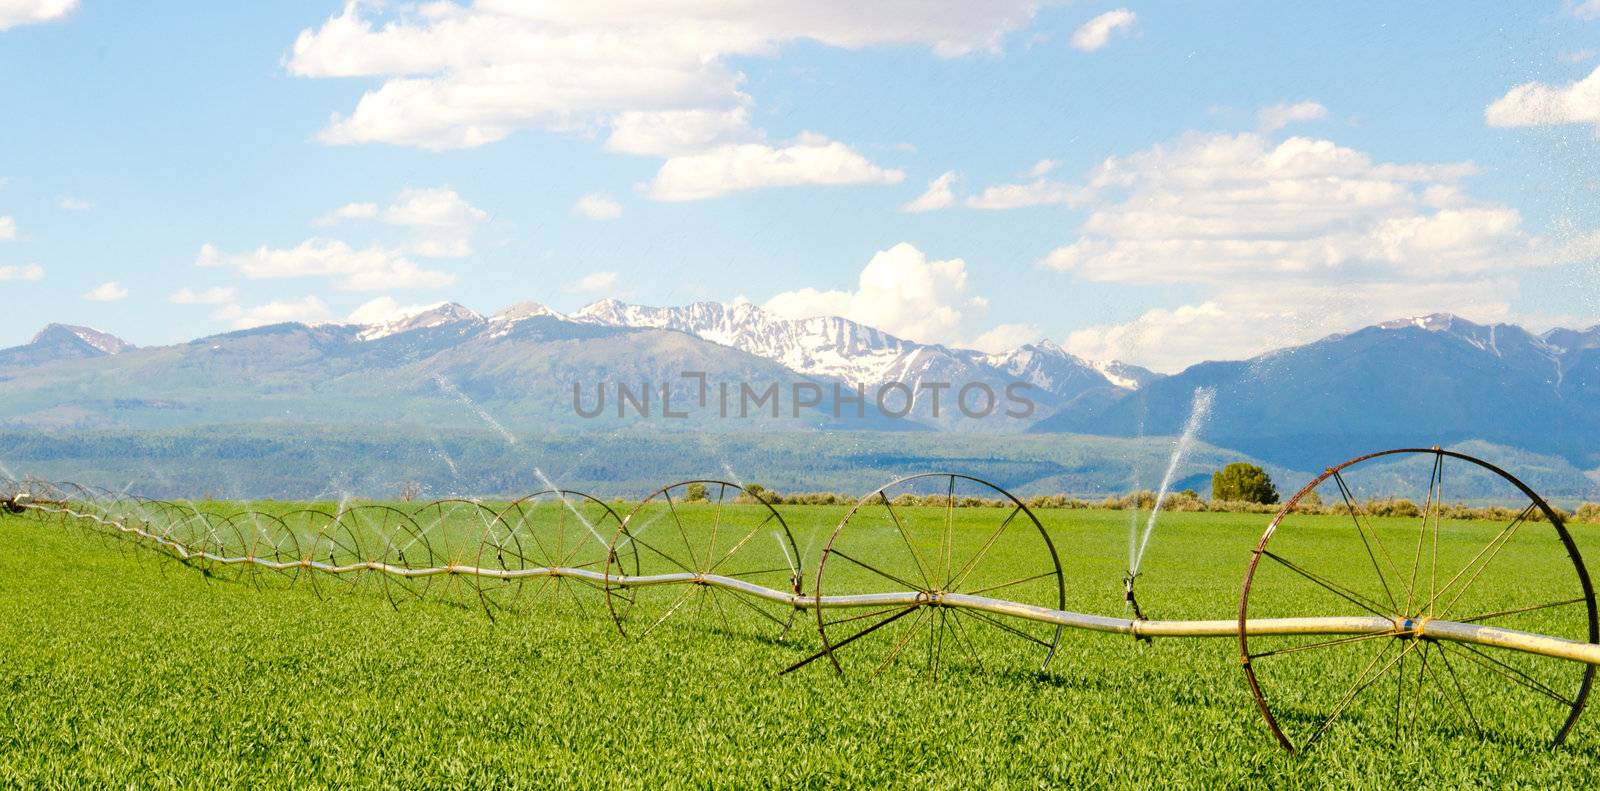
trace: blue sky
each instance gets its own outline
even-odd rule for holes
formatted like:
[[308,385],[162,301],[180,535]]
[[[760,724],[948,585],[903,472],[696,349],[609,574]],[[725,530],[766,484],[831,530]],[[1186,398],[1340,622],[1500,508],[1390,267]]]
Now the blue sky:
[[1449,13],[1405,4],[913,2],[579,2],[178,4],[0,0],[0,284],[10,293],[0,345],[20,344],[47,321],[90,324],[141,344],[165,343],[275,320],[376,320],[411,306],[453,299],[485,313],[528,299],[569,311],[603,296],[656,305],[745,298],[787,316],[838,313],[917,339],[998,349],[1046,336],[1087,357],[1120,357],[1169,371],[1202,359],[1237,357],[1386,319],[1437,311],[1540,327],[1600,323],[1600,160],[1600,2],[1458,3]]

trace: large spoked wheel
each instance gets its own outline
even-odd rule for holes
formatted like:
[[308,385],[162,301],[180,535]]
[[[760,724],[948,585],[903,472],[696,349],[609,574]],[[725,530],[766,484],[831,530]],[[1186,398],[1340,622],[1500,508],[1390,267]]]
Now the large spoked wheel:
[[[625,634],[646,636],[680,613],[703,628],[764,639],[781,639],[788,631],[797,612],[792,599],[802,594],[802,574],[797,546],[781,514],[758,493],[731,482],[703,480],[682,482],[662,488],[640,502],[623,521],[612,540],[607,566],[606,600],[618,628]],[[630,574],[627,563],[638,569]]]
[[819,561],[814,603],[824,651],[794,666],[791,670],[825,654],[841,672],[880,673],[895,667],[935,676],[944,668],[1023,667],[1046,669],[1058,645],[1062,627],[1013,617],[983,607],[985,600],[1054,609],[1064,609],[1064,579],[1058,556],[1044,527],[1023,503],[996,485],[960,474],[923,474],[897,480],[866,496],[839,522]]
[[[1593,644],[1600,636],[1594,590],[1576,545],[1557,512],[1521,481],[1486,461],[1441,449],[1401,449],[1366,455],[1327,470],[1288,501],[1267,528],[1249,562],[1240,602],[1240,645],[1246,678],[1269,729],[1287,750],[1303,749],[1322,740],[1384,740],[1408,748],[1427,735],[1464,733],[1535,744],[1561,744],[1585,707],[1596,667],[1514,650],[1427,637],[1429,621],[1447,621],[1520,630]],[[1374,625],[1348,634],[1251,635],[1247,624],[1258,619],[1348,616]],[[1473,507],[1451,503],[1469,499]]]
[[478,501],[461,499],[447,499],[424,504],[394,527],[384,561],[389,567],[384,575],[385,590],[396,609],[413,602],[426,600],[475,609],[480,605],[475,578],[469,572],[477,564],[479,543],[491,530],[498,516],[492,508]]
[[[492,621],[509,614],[547,607],[559,611],[567,610],[584,617],[605,611],[605,577],[610,543],[623,521],[604,501],[576,491],[552,490],[533,494],[508,504],[484,533],[477,552],[477,566],[486,572],[475,579],[481,604]],[[637,575],[638,566],[633,547],[627,547],[616,563],[620,574]]]

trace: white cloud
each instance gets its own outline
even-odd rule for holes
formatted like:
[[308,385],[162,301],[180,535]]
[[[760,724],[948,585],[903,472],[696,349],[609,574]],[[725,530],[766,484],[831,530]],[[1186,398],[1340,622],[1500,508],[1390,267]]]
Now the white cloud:
[[430,258],[461,258],[472,254],[471,238],[479,225],[488,220],[488,214],[467,202],[454,190],[447,187],[409,188],[401,191],[390,206],[380,210],[378,204],[367,202],[349,203],[313,221],[314,225],[327,226],[348,220],[378,220],[389,225],[408,229],[413,233],[408,252]]
[[1053,180],[1040,178],[1028,183],[996,185],[985,188],[979,195],[967,197],[966,203],[969,207],[984,210],[1003,210],[1044,205],[1080,206],[1090,200],[1094,194],[1092,190]]
[[591,273],[581,278],[568,290],[583,292],[609,292],[615,289],[619,279],[617,273],[607,271]]
[[804,289],[780,293],[767,301],[762,308],[784,317],[799,318],[830,315],[844,317],[914,341],[949,343],[957,342],[967,311],[983,308],[983,300],[967,297],[967,275],[965,262],[961,259],[929,260],[917,247],[901,242],[890,249],[877,252],[860,273],[856,291]]
[[0,0],[0,32],[15,26],[60,20],[76,9],[79,0]]
[[1291,104],[1282,103],[1262,108],[1257,114],[1258,126],[1262,132],[1274,132],[1292,123],[1326,119],[1329,114],[1327,108],[1318,102],[1308,100]]
[[437,307],[442,303],[419,305],[403,305],[390,296],[381,296],[362,304],[345,319],[347,323],[363,325],[383,324],[388,322],[410,317]]
[[1566,0],[1566,9],[1574,18],[1585,21],[1600,19],[1600,0]]
[[[285,64],[291,73],[306,77],[378,77],[382,84],[363,95],[349,115],[335,116],[320,136],[333,144],[380,142],[427,148],[471,147],[499,140],[520,129],[581,130],[627,122],[623,114],[692,111],[730,112],[749,103],[740,89],[743,76],[728,62],[731,57],[776,55],[784,41],[811,40],[832,47],[857,48],[878,45],[923,45],[944,57],[997,51],[1004,35],[1030,22],[1039,0],[1005,0],[952,4],[902,0],[867,3],[833,0],[803,3],[661,3],[654,0],[559,0],[534,4],[483,0],[469,7],[443,2],[378,6],[352,2],[317,28],[301,31]],[[627,134],[616,145],[629,147]]]
[[24,281],[29,282],[42,280],[44,276],[44,269],[36,263],[18,266],[12,265],[0,266],[0,282],[15,281]]
[[1035,165],[1022,175],[1026,178],[1030,178],[1034,179],[1041,178],[1055,169],[1059,167],[1061,163],[1058,160],[1048,159],[1040,159]]
[[315,296],[307,296],[297,300],[276,301],[254,306],[228,305],[212,313],[213,320],[230,322],[235,329],[246,329],[273,324],[292,322],[308,323],[325,320],[331,315],[327,303]]
[[0,240],[14,240],[17,235],[17,225],[15,219],[9,216],[0,216]]
[[1126,8],[1122,8],[1100,14],[1084,24],[1075,31],[1070,40],[1070,46],[1083,51],[1094,51],[1100,49],[1108,44],[1113,33],[1117,31],[1131,28],[1137,22],[1137,15]]
[[110,281],[101,284],[81,295],[82,299],[98,302],[108,302],[119,301],[126,298],[129,294],[128,290],[116,281]]
[[903,171],[881,169],[844,144],[806,133],[792,145],[777,149],[762,143],[726,145],[668,159],[644,190],[649,197],[663,201],[686,201],[713,198],[741,191],[786,186],[810,185],[893,184],[903,180]]
[[1168,371],[1200,360],[1246,357],[1277,346],[1306,342],[1338,330],[1398,317],[1444,310],[1490,319],[1508,317],[1516,292],[1515,270],[1552,265],[1582,252],[1569,244],[1565,251],[1527,232],[1515,208],[1471,197],[1461,181],[1477,171],[1471,163],[1419,164],[1377,162],[1362,152],[1322,140],[1295,136],[1277,143],[1261,135],[1191,133],[1125,157],[1111,157],[1089,173],[1096,196],[1074,242],[1056,249],[1041,264],[1083,281],[1186,286],[1194,293],[1183,305],[1149,310],[1130,322],[1084,328],[1070,335],[1063,346],[1086,357],[1124,359]]
[[311,239],[293,248],[272,248],[263,246],[253,251],[226,255],[210,244],[202,246],[195,265],[205,267],[227,267],[250,279],[313,277],[336,278],[335,288],[354,291],[399,288],[437,288],[454,283],[455,276],[448,273],[422,269],[399,253],[376,246],[358,250],[339,240]]
[[607,194],[598,192],[582,196],[574,203],[573,212],[592,220],[600,221],[616,219],[623,215],[623,206]]
[[1560,52],[1557,57],[1559,61],[1569,64],[1575,64],[1584,62],[1593,58],[1595,54],[1593,50],[1589,49],[1581,49],[1577,50]]
[[1190,134],[1124,158],[1109,158],[1093,172],[1091,182],[1101,195],[1078,240],[1052,252],[1043,264],[1095,281],[1152,283],[1209,282],[1247,274],[1317,275],[1374,267],[1417,275],[1529,265],[1529,242],[1515,208],[1484,203],[1429,210],[1425,196],[1438,197],[1476,169],[1469,163],[1438,165],[1375,163],[1365,154],[1324,140],[1296,137],[1275,144],[1260,135]]
[[379,213],[379,208],[376,203],[364,202],[348,203],[336,209],[328,214],[313,221],[314,226],[330,226],[345,220],[362,219],[376,219]]
[[611,132],[605,143],[607,149],[626,154],[669,156],[701,150],[719,144],[758,141],[761,135],[749,127],[747,109],[741,106],[730,110],[708,109],[658,111],[627,111],[610,118]]
[[970,348],[989,353],[1002,353],[1011,351],[1023,345],[1036,342],[1043,338],[1043,333],[1035,326],[1028,324],[1014,324],[999,325],[983,333],[966,345]]
[[952,206],[956,199],[953,193],[952,186],[959,177],[955,171],[947,171],[930,182],[926,190],[915,199],[901,206],[900,212],[917,213],[942,209]]
[[236,289],[229,287],[214,287],[208,289],[197,291],[187,288],[182,288],[170,295],[167,301],[177,304],[191,304],[208,305],[232,303],[236,296]]
[[397,202],[383,211],[382,220],[386,223],[411,229],[414,235],[411,251],[421,256],[460,258],[472,254],[471,237],[478,225],[487,220],[488,214],[464,201],[454,190],[448,188],[404,189],[397,198]]
[[62,210],[73,211],[86,211],[93,208],[93,204],[88,201],[68,196],[63,196],[58,201],[58,205]]
[[1556,86],[1538,82],[1530,82],[1515,86],[1485,109],[1485,120],[1490,126],[1508,127],[1546,126],[1568,124],[1600,124],[1600,66],[1583,79],[1566,85]]

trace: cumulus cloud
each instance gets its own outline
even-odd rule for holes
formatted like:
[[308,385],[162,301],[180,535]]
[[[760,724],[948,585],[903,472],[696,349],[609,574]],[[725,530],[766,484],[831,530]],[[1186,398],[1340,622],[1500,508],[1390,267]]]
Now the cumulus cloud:
[[985,188],[980,194],[968,197],[966,203],[969,207],[984,210],[1003,210],[1045,205],[1079,206],[1090,200],[1094,194],[1091,190],[1050,179],[1039,178],[1027,183],[996,185]]
[[349,203],[313,221],[314,225],[325,227],[352,220],[376,220],[391,226],[407,229],[412,237],[406,251],[416,255],[433,258],[461,258],[472,254],[471,240],[478,227],[488,219],[488,213],[467,203],[455,190],[446,187],[410,188],[401,191],[389,207],[381,209],[377,203],[363,202]]
[[313,295],[296,300],[276,301],[253,306],[228,305],[212,313],[212,320],[229,322],[236,330],[289,322],[309,323],[327,320],[331,314],[326,302]]
[[1248,356],[1281,345],[1306,342],[1341,329],[1400,316],[1448,310],[1490,320],[1510,315],[1518,269],[1551,265],[1571,255],[1527,232],[1515,208],[1471,197],[1463,181],[1477,171],[1472,163],[1386,163],[1331,141],[1297,136],[1277,142],[1259,134],[1191,133],[1130,155],[1107,159],[1088,174],[1096,195],[1074,241],[1055,249],[1040,264],[1088,282],[1186,286],[1196,295],[1181,306],[1151,309],[1129,322],[1085,328],[1069,336],[1063,345],[1084,357],[1125,359],[1169,371],[1200,360]]
[[[905,0],[871,3],[826,0],[810,3],[663,3],[641,0],[600,3],[559,0],[545,3],[477,2],[470,7],[444,2],[382,6],[351,2],[317,28],[301,30],[285,63],[291,73],[308,77],[359,77],[380,80],[347,115],[336,115],[320,137],[333,144],[378,142],[427,148],[472,147],[499,140],[520,129],[585,130],[612,125],[622,128],[642,119],[629,113],[732,112],[749,103],[740,88],[743,77],[728,61],[733,57],[774,55],[785,41],[807,40],[843,49],[895,44],[928,46],[942,58],[998,50],[1003,36],[1031,21],[1038,0],[1005,0],[947,5]],[[626,133],[614,144],[621,150],[638,150]],[[646,142],[642,147],[660,154],[662,147]]]
[[0,240],[14,240],[17,236],[17,225],[15,219],[9,216],[0,216]]
[[229,287],[215,287],[198,291],[185,287],[168,296],[168,301],[175,304],[194,304],[205,305],[228,304],[233,302],[236,296],[236,289]]
[[82,299],[98,302],[111,302],[123,300],[129,295],[128,290],[116,281],[110,281],[101,284],[81,295]]
[[1325,119],[1329,114],[1326,107],[1317,102],[1308,100],[1295,103],[1282,103],[1262,108],[1257,114],[1258,126],[1263,133],[1276,131],[1292,123],[1312,121]]
[[434,288],[448,285],[456,281],[453,274],[423,269],[400,253],[376,246],[358,250],[339,240],[311,239],[293,248],[273,248],[265,246],[244,253],[226,254],[209,244],[203,246],[196,260],[198,267],[227,267],[250,279],[317,277],[333,278],[337,289],[355,291],[397,288]]
[[323,216],[313,221],[313,225],[324,226],[330,226],[346,220],[369,219],[376,219],[379,213],[379,208],[376,203],[364,202],[355,202],[346,204]]
[[1485,109],[1485,120],[1492,127],[1520,127],[1574,124],[1594,124],[1600,127],[1600,66],[1584,78],[1564,85],[1553,85],[1534,81],[1515,86]]
[[719,144],[755,141],[762,136],[749,127],[747,109],[741,106],[730,110],[706,109],[655,111],[625,111],[610,118],[611,132],[605,143],[606,148],[616,152],[639,155],[669,156],[697,151]]
[[56,21],[64,18],[77,8],[79,0],[0,0],[0,31],[21,25]]
[[952,188],[954,183],[959,177],[955,171],[947,171],[930,182],[927,188],[920,196],[901,206],[900,211],[910,213],[927,212],[947,208],[953,205],[956,199]]
[[58,205],[62,210],[71,211],[86,211],[93,208],[93,204],[88,201],[68,196],[63,196],[58,201]]
[[914,341],[948,343],[958,342],[963,321],[971,310],[981,310],[984,304],[980,298],[968,297],[966,263],[961,259],[929,260],[924,253],[908,243],[900,243],[889,249],[877,252],[861,271],[855,291],[806,288],[775,295],[763,305],[764,309],[789,319],[819,316],[841,316]]
[[617,273],[606,271],[589,274],[581,278],[571,286],[568,290],[580,292],[609,292],[615,289],[619,280]]
[[966,345],[971,348],[988,353],[1002,353],[1011,351],[1023,345],[1036,342],[1045,336],[1036,326],[1018,323],[999,325],[981,334]]
[[28,264],[19,266],[13,265],[0,266],[0,282],[16,281],[34,282],[44,278],[44,269],[37,264]]
[[1121,8],[1098,15],[1081,26],[1074,32],[1069,42],[1071,47],[1084,51],[1094,51],[1102,48],[1108,44],[1115,31],[1129,29],[1135,25],[1138,16],[1127,8]]
[[576,201],[573,207],[573,212],[592,220],[601,221],[616,219],[623,215],[623,206],[607,194],[598,192],[588,194],[581,197]]
[[416,315],[439,306],[441,303],[409,305],[404,305],[388,295],[381,296],[364,303],[347,316],[345,320],[347,323],[363,325],[382,324]]
[[653,199],[663,201],[686,201],[713,198],[737,192],[775,187],[807,185],[895,184],[904,179],[903,171],[880,168],[846,145],[817,135],[805,134],[790,146],[775,148],[761,142],[720,146],[696,153],[670,157],[643,191]]
[[410,250],[415,254],[428,257],[460,258],[472,254],[471,237],[478,226],[488,219],[488,214],[464,201],[453,189],[442,188],[404,189],[394,203],[383,212],[382,219],[385,223],[410,229],[414,237]]

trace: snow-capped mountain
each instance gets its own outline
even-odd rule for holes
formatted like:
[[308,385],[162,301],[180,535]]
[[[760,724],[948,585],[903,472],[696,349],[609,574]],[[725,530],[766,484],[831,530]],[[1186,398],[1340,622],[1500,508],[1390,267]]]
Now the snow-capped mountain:
[[1425,446],[1474,439],[1561,455],[1588,470],[1600,462],[1600,325],[1586,330],[1555,329],[1539,335],[1512,324],[1479,324],[1448,314],[1435,314],[1386,322],[1241,361],[1204,362],[1149,384],[1135,397],[1112,403],[1071,405],[1034,427],[1038,431],[1127,435],[1176,433],[1185,424],[1196,387],[1213,388],[1216,397],[1203,438],[1290,466],[1384,447]]
[[1068,353],[1048,341],[1027,345],[1006,354],[989,354],[935,344],[919,344],[841,317],[783,319],[746,302],[729,305],[705,301],[681,307],[645,307],[608,299],[591,304],[571,315],[572,320],[612,326],[660,328],[681,331],[775,361],[803,375],[839,379],[851,384],[950,382],[956,385],[976,381],[1024,381],[1058,399],[1072,399],[1089,390],[1106,388],[1131,391],[1156,376],[1150,371],[1120,363],[1094,364]]
[[35,365],[62,360],[83,359],[114,355],[133,349],[133,345],[111,334],[88,327],[53,323],[48,325],[33,337],[28,344],[0,351],[0,368],[6,367]]
[[383,322],[365,325],[358,334],[359,340],[370,341],[422,329],[430,329],[455,323],[481,324],[485,321],[481,315],[457,303],[441,302],[404,312]]

